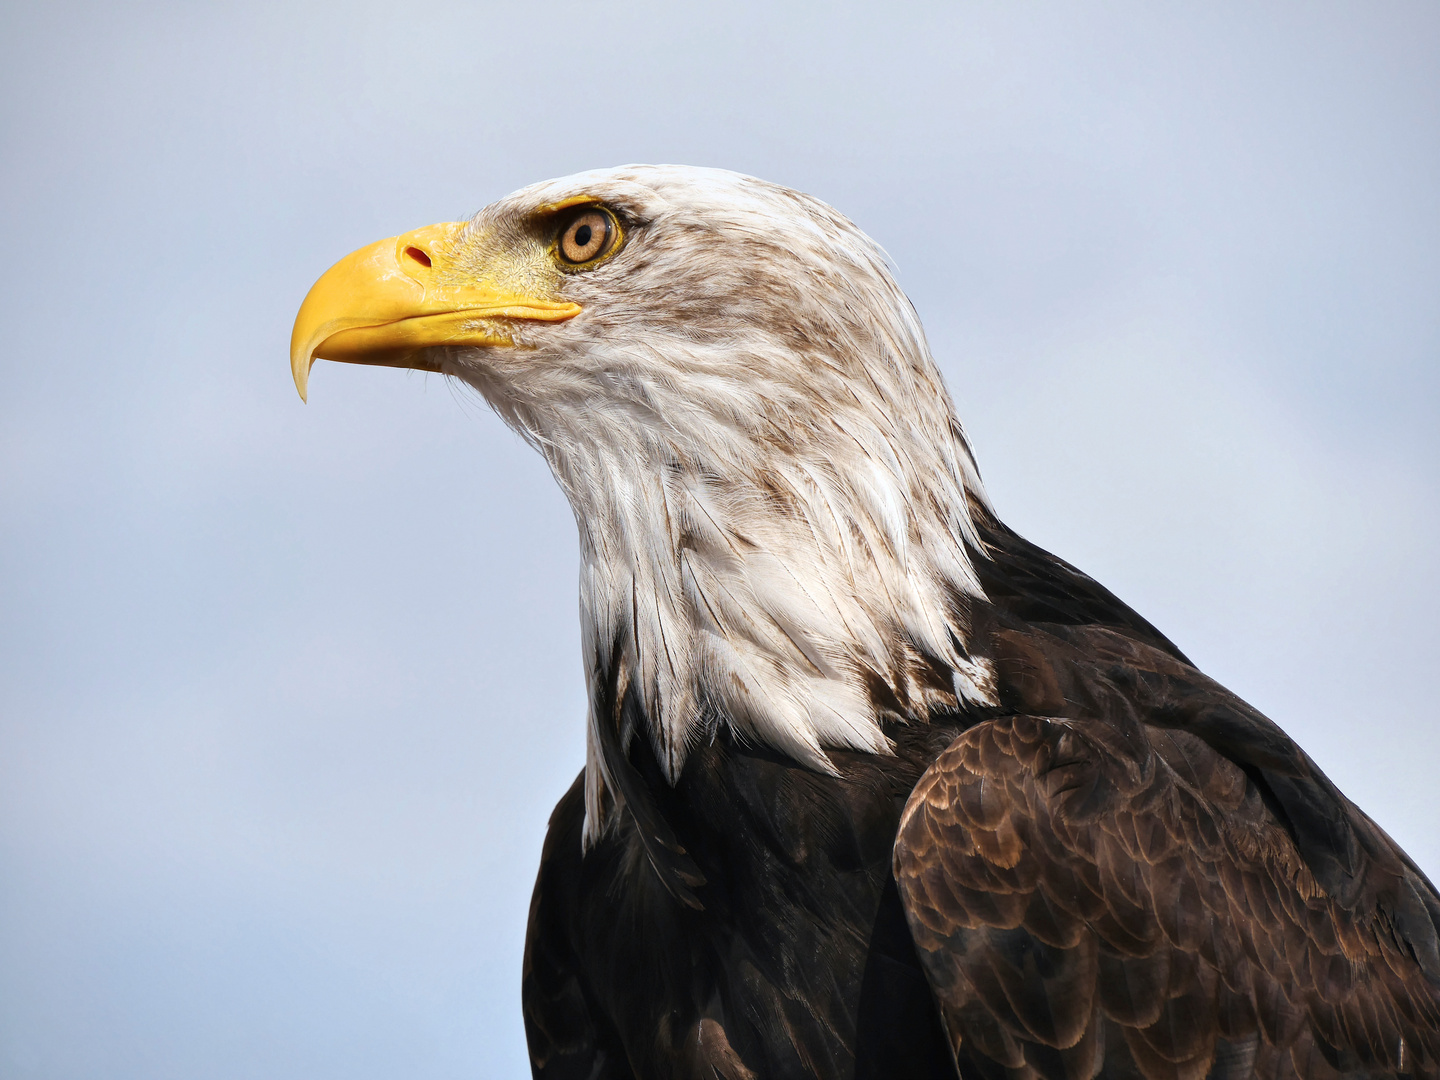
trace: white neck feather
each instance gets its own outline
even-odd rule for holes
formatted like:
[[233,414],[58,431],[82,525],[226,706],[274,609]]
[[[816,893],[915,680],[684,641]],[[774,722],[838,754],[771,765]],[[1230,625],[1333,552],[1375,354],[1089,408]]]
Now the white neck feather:
[[[672,342],[690,370],[716,372],[716,392],[699,402],[615,355],[607,358],[616,382],[631,382],[624,400],[576,400],[574,408],[554,408],[515,419],[544,453],[573,506],[580,531],[580,610],[591,707],[587,771],[587,839],[602,828],[615,790],[599,747],[597,725],[618,720],[594,714],[602,681],[617,680],[617,703],[629,688],[639,697],[658,762],[674,783],[692,747],[726,724],[742,739],[771,747],[810,767],[833,773],[827,747],[889,753],[881,718],[917,719],[964,701],[993,704],[990,669],[967,656],[967,601],[983,597],[969,554],[978,548],[968,501],[984,499],[968,448],[937,381],[928,413],[911,405],[888,416],[838,392],[821,417],[782,385],[724,376],[736,368],[736,349]],[[952,672],[949,685],[936,685],[936,668]]]

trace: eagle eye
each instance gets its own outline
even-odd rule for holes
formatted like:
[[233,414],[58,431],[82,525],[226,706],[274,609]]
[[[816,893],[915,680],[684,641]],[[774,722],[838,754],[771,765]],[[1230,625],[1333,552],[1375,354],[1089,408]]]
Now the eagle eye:
[[587,207],[570,219],[561,232],[558,247],[560,256],[566,263],[577,266],[593,262],[611,251],[618,236],[618,230],[612,216],[605,210],[595,207]]

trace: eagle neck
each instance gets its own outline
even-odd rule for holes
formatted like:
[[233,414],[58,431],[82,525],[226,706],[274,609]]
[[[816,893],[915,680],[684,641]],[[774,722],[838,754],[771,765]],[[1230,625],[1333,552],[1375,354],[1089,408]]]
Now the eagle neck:
[[828,750],[890,754],[884,721],[916,722],[966,703],[993,703],[993,676],[984,660],[969,655],[971,607],[984,599],[972,563],[979,554],[961,460],[970,460],[956,425],[943,432],[952,443],[928,461],[847,419],[827,432],[799,432],[783,446],[734,425],[712,423],[704,439],[688,438],[660,424],[602,425],[577,415],[561,439],[553,422],[540,446],[574,509],[579,531],[582,643],[590,701],[587,764],[587,843],[594,841],[622,798],[610,759],[636,738],[647,738],[667,782],[676,783],[693,749],[726,728],[740,742],[763,745],[820,772],[835,774]]

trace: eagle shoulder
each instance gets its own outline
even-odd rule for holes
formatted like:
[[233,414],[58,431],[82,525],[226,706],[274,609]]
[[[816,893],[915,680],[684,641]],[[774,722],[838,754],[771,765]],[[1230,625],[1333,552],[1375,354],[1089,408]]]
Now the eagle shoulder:
[[1164,1080],[1238,1075],[1329,1077],[1337,1074],[1440,1075],[1440,986],[1433,960],[1440,912],[1432,886],[1277,727],[1165,649],[1103,626],[1051,626],[997,631],[997,661],[1014,713],[984,721],[960,734],[923,775],[904,808],[893,868],[911,930],[963,1073],[1088,1079],[1098,1074]]

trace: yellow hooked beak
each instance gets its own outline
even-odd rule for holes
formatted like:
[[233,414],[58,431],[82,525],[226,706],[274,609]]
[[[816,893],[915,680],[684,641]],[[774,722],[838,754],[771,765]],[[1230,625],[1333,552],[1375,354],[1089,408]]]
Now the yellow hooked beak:
[[551,322],[568,320],[581,312],[579,305],[522,296],[479,284],[456,284],[451,262],[464,223],[454,222],[430,226],[367,246],[341,259],[314,284],[302,304],[291,335],[291,371],[302,400],[306,400],[309,371],[315,359],[435,370],[439,367],[416,354],[437,345],[510,345],[511,339],[489,319],[520,319]]

